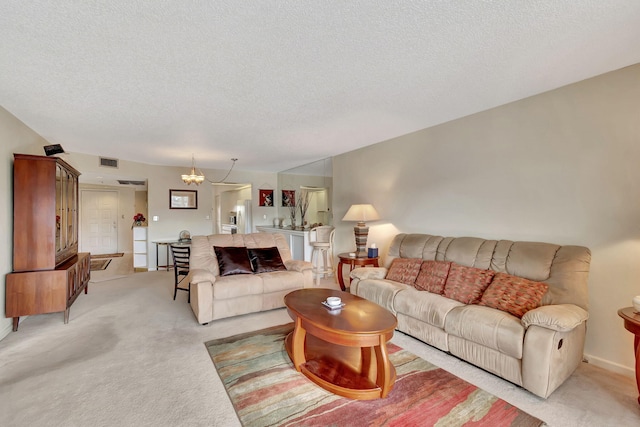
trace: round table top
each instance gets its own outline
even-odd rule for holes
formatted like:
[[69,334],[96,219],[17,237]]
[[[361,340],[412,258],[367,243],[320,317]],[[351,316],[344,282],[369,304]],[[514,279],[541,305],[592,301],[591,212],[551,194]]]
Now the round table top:
[[[317,288],[295,290],[284,297],[285,306],[302,319],[311,322],[317,327],[333,331],[339,331],[354,335],[386,334],[393,331],[397,324],[397,319],[392,313],[381,306],[358,296],[338,290]],[[345,306],[340,309],[330,310],[321,303],[329,296],[335,296],[340,297]]]
[[627,308],[622,308],[618,310],[618,315],[624,319],[632,322],[640,324],[640,312],[636,311],[634,307],[625,307]]

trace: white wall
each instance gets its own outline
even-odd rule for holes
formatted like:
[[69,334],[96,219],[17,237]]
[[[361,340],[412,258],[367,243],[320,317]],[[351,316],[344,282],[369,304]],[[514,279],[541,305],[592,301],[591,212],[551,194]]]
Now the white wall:
[[497,239],[527,240],[588,246],[592,252],[590,281],[590,314],[585,352],[592,362],[631,375],[634,364],[632,335],[625,330],[616,310],[631,305],[632,296],[640,294],[640,64],[566,87],[342,155],[334,158],[334,202],[336,233],[336,253],[354,250],[353,224],[339,221],[352,203],[373,203],[383,220],[371,224],[369,239],[385,249],[396,232],[422,232],[446,236],[473,236]]
[[0,156],[3,160],[0,164],[0,192],[3,196],[4,203],[0,203],[0,226],[4,232],[0,234],[0,273],[2,277],[0,288],[0,313],[0,339],[7,335],[12,329],[12,320],[5,317],[5,275],[12,271],[13,225],[13,153],[33,154],[44,155],[43,146],[50,143],[33,131],[4,108],[0,107]]

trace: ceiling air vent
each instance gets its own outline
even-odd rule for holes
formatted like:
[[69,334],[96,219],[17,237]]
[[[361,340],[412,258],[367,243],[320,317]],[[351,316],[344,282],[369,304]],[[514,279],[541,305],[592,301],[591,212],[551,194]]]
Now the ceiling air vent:
[[118,168],[118,159],[116,159],[100,157],[100,166],[106,167],[117,168]]
[[141,186],[146,185],[146,181],[130,180],[118,180],[118,182],[122,185],[136,185]]

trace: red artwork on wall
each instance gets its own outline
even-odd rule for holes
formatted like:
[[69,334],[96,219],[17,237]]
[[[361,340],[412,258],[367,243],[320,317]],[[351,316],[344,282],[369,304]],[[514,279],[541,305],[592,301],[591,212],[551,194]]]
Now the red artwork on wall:
[[260,189],[259,192],[259,206],[266,207],[273,207],[274,205],[274,190],[264,189]]

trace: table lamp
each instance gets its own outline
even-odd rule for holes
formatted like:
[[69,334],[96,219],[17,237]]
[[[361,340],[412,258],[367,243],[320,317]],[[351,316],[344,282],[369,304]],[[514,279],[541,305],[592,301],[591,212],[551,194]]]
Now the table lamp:
[[367,257],[366,247],[369,228],[366,226],[365,221],[374,221],[380,219],[378,214],[374,207],[370,204],[353,204],[342,219],[344,221],[356,221],[357,223],[354,230],[357,252],[356,250],[356,257]]

